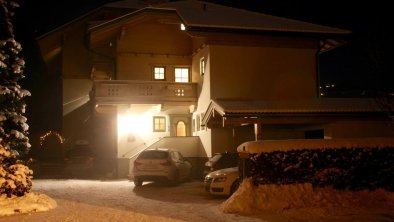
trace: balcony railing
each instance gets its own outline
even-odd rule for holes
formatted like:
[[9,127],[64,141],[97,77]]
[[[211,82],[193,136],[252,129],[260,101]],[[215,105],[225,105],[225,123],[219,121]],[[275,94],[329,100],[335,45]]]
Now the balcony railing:
[[94,85],[93,96],[96,104],[122,104],[139,103],[143,104],[156,103],[167,103],[171,102],[182,103],[195,103],[197,100],[197,83],[181,83],[167,82],[145,81],[135,81],[113,80],[100,80],[98,81],[94,81]]

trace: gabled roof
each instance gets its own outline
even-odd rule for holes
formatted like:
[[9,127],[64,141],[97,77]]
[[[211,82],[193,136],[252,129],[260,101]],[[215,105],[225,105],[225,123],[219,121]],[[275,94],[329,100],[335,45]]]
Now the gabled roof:
[[185,25],[190,27],[211,28],[218,28],[235,29],[250,30],[271,31],[288,32],[334,34],[350,34],[350,32],[346,30],[324,26],[296,20],[279,17],[261,13],[253,12],[241,9],[229,7],[221,5],[199,1],[187,0],[183,1],[172,2],[156,5],[156,7],[163,8],[171,8],[176,9],[178,13],[185,23]]
[[323,98],[322,99],[318,99],[299,101],[259,101],[237,100],[212,100],[205,113],[202,119],[202,124],[205,125],[214,114],[214,111],[223,117],[258,117],[282,114],[319,114],[360,113],[378,113],[382,111],[373,99],[357,99],[353,98],[349,99]]
[[[191,0],[186,0],[159,4],[154,4],[153,7],[146,7],[142,9],[101,25],[110,24],[116,23],[117,20],[123,20],[136,14],[145,11],[152,10],[159,11],[161,10],[165,12],[172,11],[177,13],[188,30],[215,29],[222,29],[260,31],[296,33],[302,33],[328,35],[345,35],[350,34],[350,31],[345,30],[291,19],[283,18],[266,14],[249,11],[206,2]],[[123,7],[127,8],[136,6],[135,0],[131,0],[127,1],[123,1],[106,5],[112,7]],[[92,27],[93,30],[99,27]]]

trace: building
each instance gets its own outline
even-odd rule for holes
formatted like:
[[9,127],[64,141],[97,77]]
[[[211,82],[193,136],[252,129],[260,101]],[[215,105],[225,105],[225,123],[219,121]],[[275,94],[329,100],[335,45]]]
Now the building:
[[135,0],[110,3],[38,38],[42,55],[50,75],[62,76],[63,100],[63,134],[69,146],[80,140],[87,140],[101,155],[106,170],[114,169],[120,178],[126,176],[129,160],[147,147],[170,146],[178,149],[193,162],[196,168],[215,152],[236,151],[236,147],[243,142],[258,139],[333,138],[394,136],[393,128],[388,125],[386,116],[373,101],[362,99],[332,99],[320,98],[318,79],[318,57],[320,53],[340,46],[348,35],[349,31],[198,1],[163,2],[147,5]]

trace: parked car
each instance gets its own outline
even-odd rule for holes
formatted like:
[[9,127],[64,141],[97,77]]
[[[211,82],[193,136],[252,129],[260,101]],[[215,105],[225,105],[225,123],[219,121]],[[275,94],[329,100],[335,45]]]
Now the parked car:
[[66,152],[64,158],[64,169],[63,169],[65,176],[72,177],[92,177],[94,173],[95,169],[95,164],[96,156],[92,150],[88,145],[75,145],[75,146]]
[[169,181],[175,184],[188,180],[190,177],[191,168],[191,164],[186,160],[184,158],[180,152],[171,149],[163,148],[158,148],[156,149],[148,149],[141,152],[134,162],[132,173],[135,186],[142,186],[144,181]]
[[231,196],[238,188],[239,186],[239,171],[238,167],[230,167],[232,168],[227,168],[215,171],[208,174],[206,176],[204,180],[204,184],[206,192],[215,195]]
[[239,157],[238,153],[226,152],[222,153],[217,153],[212,156],[207,162],[205,162],[204,172],[204,176],[211,172],[221,169],[227,168],[234,167],[238,166],[239,158]]

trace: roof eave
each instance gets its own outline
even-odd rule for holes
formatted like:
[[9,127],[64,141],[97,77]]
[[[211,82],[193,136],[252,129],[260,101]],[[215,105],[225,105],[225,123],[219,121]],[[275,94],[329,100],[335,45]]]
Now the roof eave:
[[87,31],[89,32],[93,32],[99,30],[103,28],[117,24],[126,22],[129,18],[135,16],[139,14],[150,12],[172,13],[176,13],[180,18],[182,20],[181,16],[179,16],[179,14],[176,9],[162,8],[149,7],[145,7],[145,8],[140,9],[116,18],[112,20],[104,22],[94,26],[90,27]]
[[217,32],[233,32],[231,33],[238,32],[244,34],[266,34],[268,33],[274,35],[301,35],[313,37],[337,38],[341,38],[348,37],[351,33],[350,31],[336,32],[320,32],[304,30],[305,31],[295,30],[286,30],[267,28],[250,27],[244,26],[245,27],[237,26],[228,26],[212,25],[190,24],[185,23],[187,31],[194,31]]

